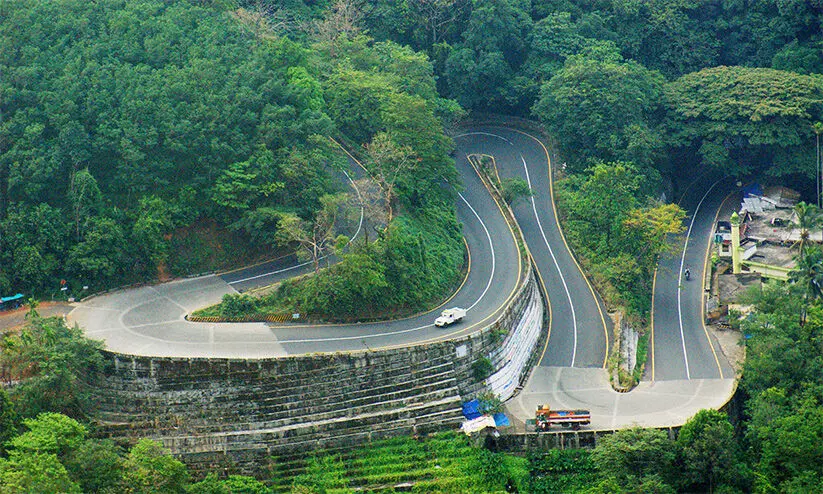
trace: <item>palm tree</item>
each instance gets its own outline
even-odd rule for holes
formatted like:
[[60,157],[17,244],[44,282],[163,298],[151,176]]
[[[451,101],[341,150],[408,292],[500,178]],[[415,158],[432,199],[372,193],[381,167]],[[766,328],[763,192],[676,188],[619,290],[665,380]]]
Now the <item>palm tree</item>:
[[794,208],[794,212],[797,217],[796,225],[800,230],[800,239],[794,245],[799,247],[799,260],[802,262],[807,247],[809,243],[810,230],[819,224],[821,219],[820,214],[820,209],[813,205],[800,201]]
[[801,285],[804,289],[804,294],[803,305],[801,313],[801,325],[805,325],[807,310],[810,300],[816,300],[823,297],[823,252],[819,247],[815,246],[808,249],[805,257],[799,258],[797,266],[789,274],[789,281]]

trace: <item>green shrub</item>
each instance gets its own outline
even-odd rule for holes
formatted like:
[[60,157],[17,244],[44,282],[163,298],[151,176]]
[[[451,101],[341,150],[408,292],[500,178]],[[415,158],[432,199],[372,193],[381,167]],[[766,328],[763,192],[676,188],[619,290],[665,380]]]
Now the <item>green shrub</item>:
[[477,382],[481,381],[488,377],[493,371],[493,367],[491,362],[489,358],[485,357],[481,357],[475,361],[472,365],[472,372],[474,377]]
[[257,312],[258,302],[258,298],[243,294],[226,294],[223,297],[220,307],[220,316],[227,318],[235,318],[251,316]]

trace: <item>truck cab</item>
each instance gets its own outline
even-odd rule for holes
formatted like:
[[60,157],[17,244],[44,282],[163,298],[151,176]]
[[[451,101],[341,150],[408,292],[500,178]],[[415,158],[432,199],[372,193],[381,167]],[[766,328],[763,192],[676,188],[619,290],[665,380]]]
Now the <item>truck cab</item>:
[[460,321],[464,318],[466,314],[466,310],[458,307],[448,309],[444,310],[441,314],[435,321],[435,326],[440,327],[444,327]]

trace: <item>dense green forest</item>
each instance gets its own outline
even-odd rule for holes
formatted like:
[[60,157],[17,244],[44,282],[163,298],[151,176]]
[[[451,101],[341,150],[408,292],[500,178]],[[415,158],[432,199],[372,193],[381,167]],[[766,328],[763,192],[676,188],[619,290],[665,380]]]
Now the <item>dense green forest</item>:
[[[17,0],[0,2],[0,293],[19,291],[49,297],[65,278],[74,292],[229,267],[313,242],[341,255],[343,262],[300,283],[286,284],[269,304],[309,306],[323,317],[352,318],[354,309],[425,304],[445,293],[458,277],[463,257],[453,192],[443,181],[455,182],[448,131],[469,111],[512,114],[538,119],[553,138],[562,175],[557,192],[567,236],[608,299],[642,320],[648,308],[649,273],[667,231],[675,231],[683,212],[658,200],[677,191],[672,178],[705,169],[784,182],[813,198],[816,142],[823,103],[821,5],[797,0],[584,0],[347,0],[307,1]],[[740,324],[748,350],[742,381],[744,412],[732,425],[716,412],[700,413],[673,443],[650,431],[621,431],[592,452],[483,463],[482,452],[468,465],[491,465],[489,477],[471,476],[453,488],[497,489],[511,481],[532,492],[818,492],[823,490],[823,384],[821,380],[821,253],[811,249],[788,284],[770,284],[751,298],[758,311]],[[100,366],[95,344],[61,322],[33,316],[28,329],[3,341],[3,371],[24,381],[2,394],[0,492],[97,491],[171,492],[194,488],[185,469],[153,443],[143,441],[128,451],[91,437],[83,422],[86,406],[81,376]],[[340,176],[348,161],[329,137],[333,136],[358,154],[369,173],[357,188],[370,198],[368,242],[344,250],[353,190]],[[340,459],[331,459],[295,481],[295,490],[314,491],[331,471],[333,486],[345,488]],[[262,492],[254,480],[209,478],[195,492]]]
[[[227,268],[277,254],[282,249],[313,245],[324,253],[341,252],[353,203],[339,194],[355,195],[339,173],[348,160],[327,137],[336,136],[362,157],[372,181],[360,185],[376,208],[370,208],[372,246],[350,249],[342,266],[284,290],[266,304],[273,309],[300,306],[323,317],[352,318],[350,307],[386,307],[381,294],[401,292],[389,305],[412,308],[439,298],[459,275],[461,257],[451,189],[441,187],[441,179],[454,180],[445,133],[469,110],[531,116],[544,123],[570,178],[562,206],[572,244],[610,301],[643,319],[648,306],[648,270],[657,252],[624,252],[639,229],[614,220],[606,240],[589,235],[604,228],[575,221],[578,193],[599,166],[626,169],[634,205],[619,213],[623,220],[648,215],[664,192],[672,195],[671,177],[702,166],[741,175],[762,174],[812,193],[815,129],[823,101],[820,13],[814,3],[765,0],[739,2],[482,0],[343,0],[274,2],[269,0],[52,2],[25,0],[2,3],[0,34],[0,292],[21,291],[49,297],[67,279],[72,295],[133,282]],[[349,301],[331,314],[318,301],[332,298]],[[421,242],[421,232],[433,232],[437,242]],[[332,219],[336,227],[331,235],[322,227]]]
[[[301,303],[304,312],[323,311],[331,305],[307,304],[332,297],[355,302],[337,310],[338,314],[383,303],[381,293],[395,293],[394,306],[415,306],[441,296],[457,280],[463,261],[460,229],[454,214],[453,190],[439,185],[445,179],[456,183],[449,138],[443,133],[443,123],[457,119],[462,109],[437,95],[432,65],[424,55],[390,41],[374,42],[339,9],[312,8],[292,37],[276,29],[274,19],[231,3],[140,1],[26,1],[2,3],[0,19],[0,285],[0,293],[14,290],[42,296],[53,295],[65,279],[73,295],[131,282],[219,269],[278,253],[277,248],[313,244],[315,256],[339,250],[357,197],[340,172],[348,167],[347,158],[329,137],[337,135],[362,155],[370,178],[359,182],[361,198],[375,205],[367,219],[379,242],[350,249],[340,266],[289,290],[287,304]],[[424,245],[420,232],[433,232]],[[417,290],[384,289],[406,286]]]

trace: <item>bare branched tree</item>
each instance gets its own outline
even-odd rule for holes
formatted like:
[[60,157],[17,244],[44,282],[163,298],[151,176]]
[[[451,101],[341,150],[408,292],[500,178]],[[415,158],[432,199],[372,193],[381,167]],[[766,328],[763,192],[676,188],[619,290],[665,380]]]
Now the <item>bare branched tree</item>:
[[390,223],[393,218],[393,204],[395,197],[395,191],[398,180],[402,174],[416,163],[412,149],[408,146],[401,146],[395,143],[388,133],[381,132],[375,135],[371,142],[367,146],[368,158],[368,169],[374,181],[380,188],[383,194],[383,203],[386,213],[386,224]]
[[383,230],[387,225],[387,220],[388,216],[385,206],[383,191],[376,181],[370,178],[366,177],[355,181],[354,185],[357,189],[359,193],[359,197],[354,205],[358,213],[362,206],[366,225],[364,232],[368,242],[368,229],[372,228],[377,231]]
[[276,237],[277,242],[282,245],[289,244],[295,242],[299,245],[298,258],[312,260],[315,273],[319,272],[321,258],[339,244],[345,241],[335,234],[335,226],[340,208],[347,200],[347,194],[327,194],[320,198],[322,207],[315,215],[314,223],[309,223],[293,213],[283,214],[278,222]]
[[288,10],[279,5],[272,4],[263,0],[258,0],[252,9],[239,8],[235,13],[238,19],[258,38],[262,38],[287,35],[293,32],[299,28],[299,23]]
[[337,51],[338,42],[341,38],[353,36],[362,30],[361,25],[364,16],[361,4],[358,0],[335,0],[331,7],[326,13],[323,19],[316,21],[314,25],[314,32],[318,41],[329,45],[330,55],[334,58]]
[[449,26],[460,17],[469,4],[466,0],[407,0],[407,4],[420,23],[424,25],[430,36],[431,45],[438,43]]

